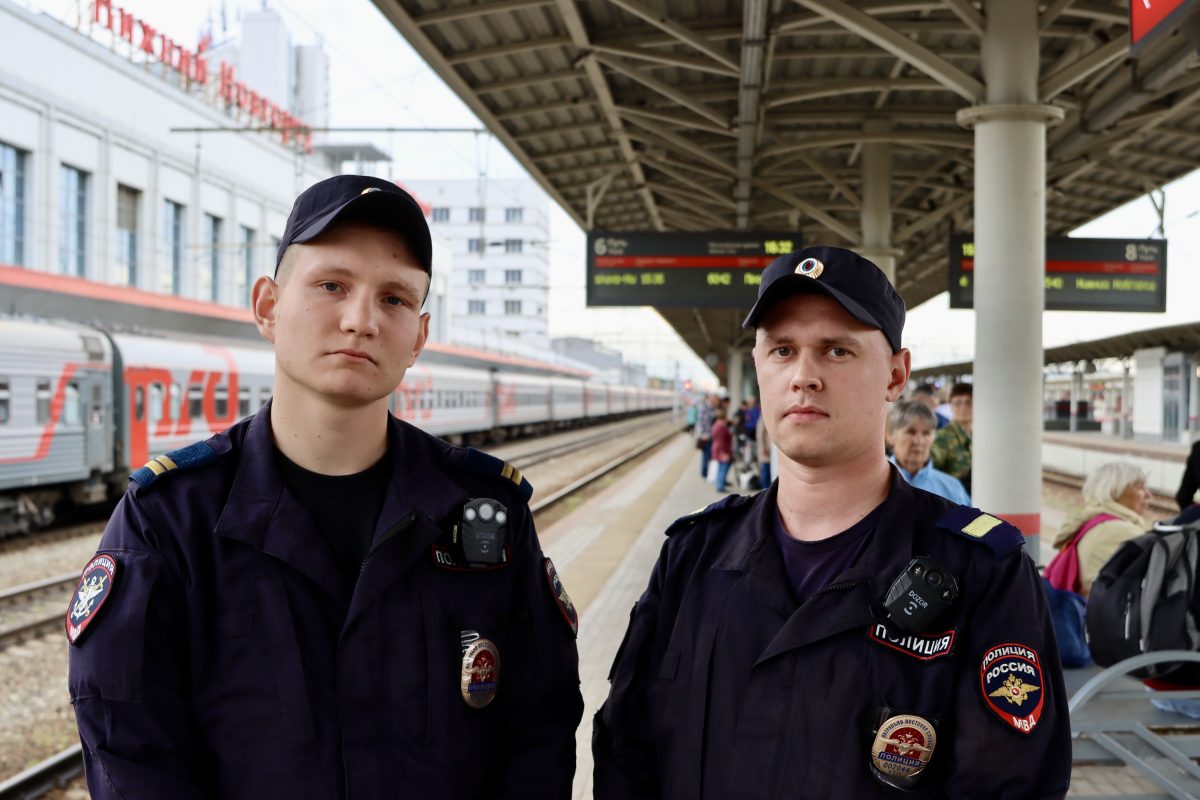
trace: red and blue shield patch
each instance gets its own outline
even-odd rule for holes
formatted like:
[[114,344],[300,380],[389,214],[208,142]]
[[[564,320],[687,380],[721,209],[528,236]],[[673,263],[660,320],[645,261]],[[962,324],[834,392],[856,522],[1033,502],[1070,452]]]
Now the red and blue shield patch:
[[1022,734],[1031,734],[1040,720],[1044,705],[1044,681],[1038,653],[1025,645],[1011,642],[994,646],[983,654],[980,669],[981,691],[983,702],[1004,723]]
[[71,644],[77,644],[88,628],[94,621],[113,591],[117,566],[115,558],[107,554],[98,554],[86,565],[70,601],[66,617],[66,633]]

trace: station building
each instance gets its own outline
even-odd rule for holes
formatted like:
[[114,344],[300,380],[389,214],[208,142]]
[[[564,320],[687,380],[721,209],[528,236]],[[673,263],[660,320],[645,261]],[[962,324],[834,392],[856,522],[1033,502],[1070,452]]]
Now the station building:
[[[158,294],[233,311],[247,309],[254,279],[273,271],[280,238],[295,196],[311,184],[342,171],[346,145],[315,140],[305,126],[328,123],[323,111],[317,124],[300,116],[304,108],[320,111],[328,92],[328,62],[311,46],[293,47],[280,19],[270,11],[247,14],[240,46],[184,46],[157,29],[156,21],[135,17],[113,0],[82,6],[77,28],[5,0],[0,4],[0,173],[0,270],[19,269],[48,274],[44,286],[86,298],[77,305],[24,303],[16,290],[1,283],[2,310],[87,317],[88,282],[130,290],[130,325],[161,325],[164,316],[142,319],[136,309]],[[435,279],[429,306],[445,307],[451,254],[448,243],[435,239]],[[432,338],[446,340],[444,314]],[[246,132],[247,127],[268,127],[272,131]],[[301,87],[301,79],[323,85]]]

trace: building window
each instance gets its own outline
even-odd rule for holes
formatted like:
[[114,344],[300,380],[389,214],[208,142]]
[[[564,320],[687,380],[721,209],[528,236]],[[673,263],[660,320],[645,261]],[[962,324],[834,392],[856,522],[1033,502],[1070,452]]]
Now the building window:
[[522,281],[522,270],[516,269],[517,270],[510,269],[505,271],[505,284],[520,284]]
[[468,240],[468,253],[483,253],[485,248],[485,241],[481,238],[472,238]]
[[468,271],[468,275],[469,283],[474,284],[485,284],[486,276],[485,270],[472,269]]
[[222,219],[213,215],[204,213],[204,242],[206,247],[207,257],[205,261],[205,267],[200,270],[200,285],[199,298],[216,302],[219,298],[220,293],[221,265],[221,245]]
[[505,209],[505,223],[521,223],[523,220],[523,209],[519,207],[511,207]]
[[114,277],[116,283],[134,286],[138,285],[138,226],[141,198],[141,191],[122,185],[117,186],[117,216],[116,273]]
[[504,305],[505,315],[516,316],[521,314],[521,310],[522,302],[519,300],[505,300]]
[[249,306],[251,302],[251,291],[255,278],[254,271],[254,259],[256,233],[254,229],[242,225],[240,229],[241,267],[237,272],[235,279],[235,294],[236,302]]
[[0,262],[22,266],[25,262],[24,253],[27,153],[0,142]]
[[485,300],[468,300],[468,315],[484,315],[486,312]]
[[521,253],[523,250],[523,240],[517,239],[506,239],[504,243],[506,253]]
[[0,424],[8,424],[10,417],[10,401],[11,397],[10,390],[10,383],[8,378],[2,378],[0,381]]
[[431,212],[431,221],[434,223],[442,223],[449,222],[450,218],[450,209],[447,207],[434,207]]
[[482,207],[473,207],[469,209],[469,222],[486,222],[486,210]]
[[87,216],[89,176],[86,172],[64,164],[60,166],[59,229],[59,273],[83,277],[86,273]]
[[160,273],[159,288],[162,293],[179,295],[181,290],[183,263],[183,241],[185,230],[185,206],[166,199],[163,205],[163,222],[162,229],[163,251],[166,257],[166,263]]

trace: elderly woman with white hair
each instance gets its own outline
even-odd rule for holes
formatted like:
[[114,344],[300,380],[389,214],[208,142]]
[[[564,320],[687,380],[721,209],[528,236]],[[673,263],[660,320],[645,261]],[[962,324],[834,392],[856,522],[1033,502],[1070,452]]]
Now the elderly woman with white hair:
[[1053,542],[1055,548],[1062,551],[1075,539],[1079,565],[1079,593],[1086,596],[1103,565],[1124,542],[1145,532],[1149,526],[1146,516],[1150,494],[1146,486],[1146,474],[1142,469],[1126,462],[1110,462],[1099,467],[1087,478],[1082,489],[1084,505],[1071,513],[1060,529]]

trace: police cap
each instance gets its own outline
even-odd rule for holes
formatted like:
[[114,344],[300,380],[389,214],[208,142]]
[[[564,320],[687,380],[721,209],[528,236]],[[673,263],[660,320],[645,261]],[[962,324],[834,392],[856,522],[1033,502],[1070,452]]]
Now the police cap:
[[358,221],[395,232],[401,236],[412,251],[422,269],[431,276],[432,248],[431,237],[424,213],[414,198],[394,183],[377,177],[354,175],[338,175],[316,183],[297,196],[277,252],[276,273],[288,245],[312,241],[336,221]]
[[856,319],[883,332],[895,353],[901,349],[901,336],[906,312],[903,300],[882,271],[872,262],[852,251],[837,247],[817,246],[803,249],[777,258],[763,271],[757,299],[743,323],[744,328],[756,327],[772,305],[788,296],[804,293],[820,293],[832,298]]

